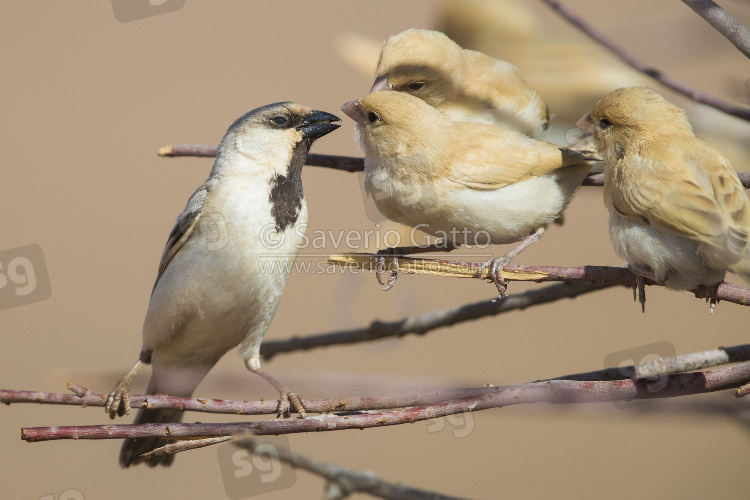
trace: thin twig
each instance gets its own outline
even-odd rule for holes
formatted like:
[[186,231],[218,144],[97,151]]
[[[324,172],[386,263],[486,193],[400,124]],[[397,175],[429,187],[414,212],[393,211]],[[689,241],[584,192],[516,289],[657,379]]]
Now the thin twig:
[[741,23],[737,18],[726,11],[717,4],[711,0],[681,0],[690,8],[710,24],[748,58],[750,58],[750,30]]
[[140,457],[142,462],[147,462],[154,458],[162,457],[175,454],[182,452],[200,448],[228,441],[233,438],[230,436],[222,436],[220,437],[216,437],[200,439],[194,439],[178,441],[155,449],[153,451],[142,454]]
[[[315,166],[350,172],[360,172],[364,170],[364,159],[355,157],[319,154],[314,154],[310,153],[307,158],[306,164],[310,166]],[[158,154],[164,157],[215,157],[217,146],[209,145],[185,144],[175,144],[166,146],[160,148]],[[582,186],[602,187],[604,182],[604,177],[603,173],[590,173],[584,180]],[[740,172],[738,174],[739,179],[746,188],[750,188],[750,173]]]
[[734,116],[750,122],[750,109],[733,105],[710,95],[692,88],[673,78],[656,68],[646,65],[631,55],[622,47],[614,42],[567,7],[557,0],[541,0],[573,25],[590,37],[605,47],[627,64],[639,71],[655,79],[665,86],[692,99],[697,102],[707,105]]
[[[333,499],[342,499],[355,492],[367,493],[376,497],[392,500],[461,500],[460,498],[384,481],[372,473],[363,473],[321,461],[312,457],[293,452],[287,448],[273,445],[273,457],[298,469],[302,469],[326,479],[326,498]],[[233,437],[233,443],[240,447],[263,456],[269,456],[269,444],[251,435],[247,435]]]
[[22,439],[31,442],[65,439],[115,439],[159,436],[182,439],[216,437],[251,432],[257,435],[267,435],[371,428],[410,423],[455,414],[513,405],[534,403],[573,404],[663,398],[700,394],[735,388],[750,382],[750,363],[692,373],[669,375],[648,379],[605,381],[588,381],[556,380],[490,388],[490,393],[429,405],[407,408],[399,410],[317,415],[303,419],[293,418],[266,421],[208,424],[198,423],[120,425],[64,426],[22,428]]

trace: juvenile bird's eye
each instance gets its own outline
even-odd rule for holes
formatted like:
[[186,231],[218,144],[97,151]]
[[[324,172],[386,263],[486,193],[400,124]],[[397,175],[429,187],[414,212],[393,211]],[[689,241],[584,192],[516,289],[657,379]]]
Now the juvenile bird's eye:
[[368,114],[368,119],[370,123],[374,123],[380,120],[380,118],[376,112],[370,111]]
[[412,90],[418,90],[424,87],[425,83],[426,82],[416,82],[408,84],[408,88]]
[[288,121],[287,117],[283,115],[276,115],[271,118],[271,120],[275,125],[280,127],[285,125]]
[[605,130],[612,125],[612,123],[609,119],[605,118],[602,118],[599,122],[599,126],[601,130]]

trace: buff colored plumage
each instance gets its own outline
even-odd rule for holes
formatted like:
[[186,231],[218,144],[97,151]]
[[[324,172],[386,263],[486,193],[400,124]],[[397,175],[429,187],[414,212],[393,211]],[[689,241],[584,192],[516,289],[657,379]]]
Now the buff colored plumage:
[[594,135],[599,151],[605,162],[604,202],[609,212],[610,239],[617,255],[627,260],[634,273],[674,289],[689,290],[701,285],[713,285],[723,280],[727,270],[735,273],[750,283],[750,202],[744,188],[728,160],[712,146],[696,138],[683,110],[673,105],[651,89],[640,87],[629,87],[616,90],[597,103],[592,111],[578,122],[578,126]]
[[481,122],[535,137],[548,127],[549,116],[546,103],[523,79],[515,66],[507,61],[495,59],[480,52],[463,49],[444,34],[436,31],[411,29],[388,38],[383,46],[372,91],[390,89],[408,93],[420,98],[432,106],[446,113],[454,120]]
[[547,224],[557,219],[591,167],[581,156],[554,145],[484,124],[456,121],[417,98],[402,92],[379,91],[341,106],[345,113],[355,121],[361,146],[365,153],[365,187],[383,214],[394,221],[415,227],[431,235],[446,238],[453,243],[474,245],[524,242],[504,257],[487,261],[501,294],[505,291],[499,272],[515,255],[541,236]]

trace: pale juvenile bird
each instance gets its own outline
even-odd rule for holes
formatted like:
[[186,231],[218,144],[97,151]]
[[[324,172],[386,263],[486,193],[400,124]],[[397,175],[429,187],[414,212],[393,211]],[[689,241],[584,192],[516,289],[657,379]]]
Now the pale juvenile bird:
[[342,110],[357,123],[357,132],[360,144],[365,153],[365,187],[382,213],[391,220],[417,228],[431,235],[446,238],[452,243],[472,245],[522,243],[503,257],[489,260],[483,267],[490,266],[490,274],[502,297],[506,284],[500,274],[500,269],[526,247],[541,237],[547,225],[558,218],[587,174],[590,165],[578,154],[552,144],[530,138],[522,134],[479,123],[456,121],[417,98],[403,92],[379,91],[343,105]]
[[[105,409],[112,417],[130,412],[129,391],[130,381],[142,363],[151,363],[153,367],[147,393],[189,397],[208,372],[226,352],[237,346],[249,370],[260,375],[280,393],[278,412],[288,415],[290,399],[301,417],[305,415],[303,401],[260,368],[259,352],[262,339],[278,307],[289,271],[289,265],[297,255],[308,217],[301,181],[301,171],[312,142],[338,128],[339,117],[290,102],[270,104],[249,112],[233,122],[222,140],[210,176],[195,192],[178,218],[166,244],[144,323],[141,356],[132,370],[119,382],[108,398]],[[120,454],[120,464],[125,467],[138,463],[141,455],[169,442],[158,438],[126,439]],[[140,409],[135,424],[181,422],[182,411]],[[173,459],[172,455],[148,461],[149,465],[169,465]]]
[[629,267],[639,278],[640,301],[644,304],[643,277],[673,289],[690,290],[700,285],[715,285],[723,281],[726,271],[734,272],[750,283],[750,202],[744,188],[727,159],[710,145],[696,138],[683,110],[667,101],[653,90],[642,87],[629,87],[616,90],[597,103],[592,111],[579,120],[578,127],[593,135],[605,163],[604,202],[609,212],[609,234],[616,254],[629,262]]
[[541,97],[524,81],[516,67],[507,61],[495,59],[480,52],[464,49],[441,32],[419,29],[411,29],[388,38],[383,47],[376,71],[376,78],[371,92],[389,89],[408,93],[417,97],[447,114],[454,120],[484,123],[536,137],[548,127],[549,115],[547,106]]

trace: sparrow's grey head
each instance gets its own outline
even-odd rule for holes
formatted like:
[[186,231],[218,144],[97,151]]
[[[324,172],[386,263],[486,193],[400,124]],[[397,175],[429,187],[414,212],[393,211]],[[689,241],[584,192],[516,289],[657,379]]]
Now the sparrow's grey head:
[[219,147],[216,160],[210,176],[214,178],[236,176],[257,179],[261,190],[264,183],[267,187],[272,216],[279,232],[296,223],[304,201],[301,178],[301,170],[305,163],[308,151],[314,141],[338,128],[339,118],[329,113],[311,109],[294,102],[282,102],[267,105],[251,111],[240,117],[230,126]]
[[264,106],[251,111],[238,118],[228,129],[219,147],[216,164],[214,170],[220,169],[224,173],[240,170],[244,173],[270,173],[274,171],[287,170],[291,164],[301,161],[304,165],[304,160],[311,145],[315,140],[331,132],[341,126],[332,122],[341,121],[337,116],[321,111],[313,110],[295,102],[281,102]]

